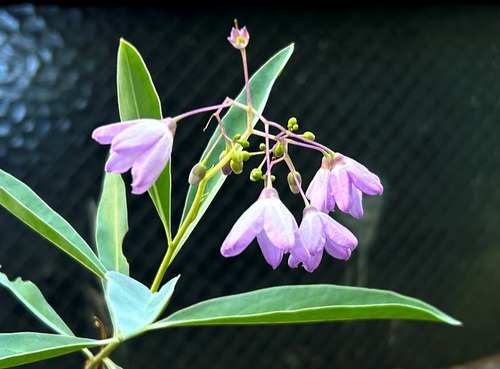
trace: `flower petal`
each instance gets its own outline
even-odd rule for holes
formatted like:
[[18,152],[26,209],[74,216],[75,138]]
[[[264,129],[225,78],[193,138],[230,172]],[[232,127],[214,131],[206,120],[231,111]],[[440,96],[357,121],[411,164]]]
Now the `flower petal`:
[[293,216],[283,203],[278,198],[270,198],[262,201],[267,201],[265,208],[264,217],[264,230],[267,236],[275,246],[285,251],[289,251],[294,247],[295,241],[295,234],[298,230],[298,226]]
[[136,160],[132,168],[132,189],[133,187],[132,193],[137,194],[141,194],[147,191],[155,182],[165,167],[171,155],[173,137],[168,134],[162,137],[159,141],[148,150],[141,154]]
[[332,256],[339,259],[347,259],[351,256],[351,251],[356,248],[358,242],[357,239],[351,231],[329,216],[321,216],[321,220],[323,231],[326,237],[325,250]]
[[233,226],[223,243],[221,247],[221,254],[226,257],[234,256],[240,254],[262,230],[263,226],[263,218],[262,214],[263,210],[262,202],[258,200],[248,208],[240,217]]
[[310,201],[312,206],[313,206],[320,211],[327,213],[331,210],[328,206],[330,200],[329,199],[328,184],[330,173],[329,171],[321,167],[316,173],[310,183],[306,191],[306,196]]
[[303,264],[304,269],[309,272],[313,272],[319,265],[322,259],[323,253],[323,249],[322,249],[314,254],[312,254],[307,262]]
[[127,129],[131,127],[140,123],[144,119],[133,120],[120,122],[101,126],[95,129],[92,133],[92,138],[102,145],[110,144],[115,136]]
[[366,194],[371,195],[377,195],[383,193],[383,187],[380,180],[378,176],[371,172],[363,165],[353,159],[344,156],[348,170],[349,176],[356,187]]
[[303,218],[300,225],[299,230],[300,234],[305,245],[308,250],[312,254],[316,253],[323,249],[326,240],[324,234],[319,230],[317,219],[313,214],[307,213]]
[[350,208],[349,213],[356,218],[359,219],[363,216],[364,212],[362,205],[362,194],[361,190],[360,190],[353,185],[351,185],[351,204]]
[[265,232],[260,232],[257,236],[258,243],[261,249],[263,255],[268,264],[272,266],[273,269],[276,269],[279,265],[282,259],[284,252],[283,250],[275,246],[271,240],[267,236]]
[[345,165],[340,164],[336,164],[330,175],[331,187],[332,193],[334,197],[338,207],[342,211],[348,213],[352,201],[350,187],[351,189],[351,182]]
[[123,155],[113,152],[112,151],[106,163],[105,168],[106,172],[123,173],[129,170],[133,165],[136,159],[137,155]]
[[156,120],[144,120],[139,124],[137,124],[119,133],[113,140],[111,146],[111,150],[120,153],[126,154],[130,153],[143,152],[155,144],[164,137],[167,136],[173,137],[167,128],[166,125]]

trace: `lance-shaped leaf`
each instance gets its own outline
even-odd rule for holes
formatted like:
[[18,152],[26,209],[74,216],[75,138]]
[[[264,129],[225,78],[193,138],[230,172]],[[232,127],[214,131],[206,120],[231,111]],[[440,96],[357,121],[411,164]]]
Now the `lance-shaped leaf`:
[[36,285],[29,281],[24,281],[18,278],[11,282],[6,275],[0,272],[0,284],[7,288],[39,319],[56,332],[61,334],[73,336],[74,335],[70,329],[66,324],[49,304],[41,292]]
[[127,209],[125,187],[121,175],[114,173],[105,173],[104,178],[101,196],[97,212],[96,227],[96,243],[99,258],[107,270],[115,271],[129,275],[129,265],[123,253],[123,240],[128,230]]
[[108,305],[115,330],[127,339],[140,333],[149,325],[155,321],[166,307],[173,293],[175,285],[179,277],[175,277],[167,283],[157,292],[151,292],[148,288],[138,281],[126,275],[115,272],[108,272],[105,295]]
[[[161,103],[150,74],[146,66],[142,57],[136,48],[125,40],[121,39],[118,52],[117,71],[117,81],[118,101],[120,117],[122,121],[143,118],[162,119]],[[155,183],[148,191],[163,224],[167,235],[170,239],[171,215],[171,159]]]
[[90,247],[68,222],[51,208],[31,189],[25,184],[4,171],[0,170],[0,204],[14,215],[34,230],[100,277],[103,278],[106,270]]
[[78,351],[84,349],[104,345],[118,340],[116,339],[100,340],[96,340],[64,335],[30,332],[21,332],[19,333],[4,333],[0,334],[0,368],[8,368],[40,361]]
[[[250,92],[253,108],[260,113],[263,112],[272,88],[277,78],[281,73],[292,54],[294,49],[294,44],[291,44],[277,53],[262,66],[257,71],[252,77],[249,82],[250,86]],[[220,172],[212,177],[205,186],[202,203],[196,216],[185,233],[176,251],[177,252],[193,230],[213,200],[227,177]],[[235,134],[244,132],[247,126],[247,112],[237,107],[231,107],[223,118],[222,122],[229,137],[233,137]],[[208,154],[207,169],[218,163],[220,154],[225,148],[225,144],[224,140],[220,140],[215,146],[214,150],[210,151],[213,146],[220,136],[220,127],[217,126],[202,155],[204,159]],[[187,194],[182,217],[182,221],[185,220],[193,204],[198,187],[190,186]],[[246,92],[244,87],[236,99],[239,103],[246,104]],[[259,118],[254,115],[252,123],[255,125]]]
[[405,319],[441,322],[453,325],[461,325],[460,322],[432,306],[419,300],[389,291],[374,289],[320,284],[314,285],[280,286],[234,295],[207,300],[178,311],[150,326],[149,329],[154,329],[182,326],[221,325],[280,324],[343,321],[348,320],[394,319]]

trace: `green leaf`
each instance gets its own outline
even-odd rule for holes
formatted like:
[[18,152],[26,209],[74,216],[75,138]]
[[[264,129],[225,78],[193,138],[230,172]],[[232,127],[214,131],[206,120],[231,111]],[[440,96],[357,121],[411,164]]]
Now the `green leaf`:
[[[118,52],[117,73],[117,80],[118,102],[121,121],[143,118],[162,119],[161,105],[159,97],[155,88],[150,74],[146,66],[142,57],[135,47],[121,38]],[[171,162],[170,160],[155,184],[148,191],[163,224],[167,235],[170,239],[171,225]]]
[[[277,53],[270,59],[254,74],[250,80],[250,94],[252,98],[252,104],[255,110],[261,113],[263,112],[272,88],[277,78],[281,73],[292,54],[294,49],[294,44],[291,44]],[[226,178],[220,171],[212,177],[206,184],[204,196],[200,208],[196,217],[189,227],[181,241],[176,251],[178,251],[206,211],[224,182]],[[246,112],[239,108],[231,107],[223,118],[222,122],[229,137],[233,137],[235,134],[244,132],[247,126],[247,121]],[[207,169],[218,163],[220,154],[225,148],[225,142],[221,139],[217,144],[215,149],[209,156],[207,163]],[[182,216],[182,221],[184,221],[192,206],[198,187],[190,186],[187,195]],[[220,134],[220,128],[217,127],[201,157],[204,158],[208,154],[210,149],[216,141]],[[244,87],[236,99],[240,103],[246,104],[246,92]],[[258,120],[255,115],[252,122],[254,126]]]
[[44,360],[74,352],[86,348],[104,345],[108,343],[116,341],[116,339],[100,340],[96,340],[64,335],[30,332],[21,332],[19,333],[4,333],[0,334],[0,368],[8,368],[12,367]]
[[157,292],[151,292],[148,288],[138,281],[126,275],[115,272],[107,272],[107,281],[105,294],[113,324],[116,330],[127,339],[142,332],[145,328],[156,320],[165,308],[169,301],[173,293],[175,285],[179,277],[175,277],[167,283]]
[[17,277],[14,281],[10,281],[6,275],[0,272],[0,284],[1,284],[8,289],[38,318],[56,332],[65,335],[74,336],[72,331],[49,304],[41,292],[36,285],[29,281],[24,281]]
[[4,171],[0,170],[0,204],[4,206],[10,212],[42,236],[50,241],[101,278],[103,278],[106,270],[90,247],[68,222],[52,209],[25,184]]
[[123,253],[122,247],[124,238],[128,230],[127,209],[126,196],[125,187],[121,175],[114,173],[105,173],[102,192],[97,212],[96,227],[96,243],[99,258],[107,270],[115,271],[129,275],[129,265]]
[[150,326],[149,329],[183,326],[219,325],[281,324],[342,321],[349,320],[386,319],[408,319],[440,322],[455,325],[461,325],[461,323],[432,306],[417,299],[408,297],[389,291],[356,287],[329,285],[304,285],[275,287],[234,295],[211,299],[191,306],[178,311]]

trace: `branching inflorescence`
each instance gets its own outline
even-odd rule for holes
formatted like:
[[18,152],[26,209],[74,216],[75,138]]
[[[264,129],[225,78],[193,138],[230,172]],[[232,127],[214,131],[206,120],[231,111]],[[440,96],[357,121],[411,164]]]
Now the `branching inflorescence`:
[[[221,134],[208,152],[212,152],[220,140],[224,141],[225,149],[219,153],[219,162],[207,169],[208,154],[192,167],[188,181],[194,187],[207,180],[219,170],[225,175],[243,173],[244,164],[250,157],[263,156],[261,163],[250,171],[250,181],[263,182],[263,189],[258,199],[237,220],[221,246],[221,254],[226,257],[238,255],[256,238],[266,261],[275,269],[280,263],[284,255],[288,254],[288,265],[294,268],[300,266],[312,273],[320,263],[324,250],[335,258],[347,260],[357,245],[357,239],[349,230],[331,217],[329,213],[337,209],[360,219],[363,215],[362,194],[379,195],[384,190],[379,178],[358,162],[317,142],[312,132],[297,133],[299,126],[296,118],[292,117],[287,122],[286,127],[265,117],[253,108],[249,84],[246,50],[250,37],[246,27],[238,28],[236,21],[228,40],[233,47],[241,52],[245,82],[246,105],[227,97],[221,104],[198,109],[160,120],[144,119],[125,121],[99,127],[93,133],[92,137],[101,144],[111,144],[111,154],[105,166],[107,172],[123,173],[131,169],[132,177],[132,194],[143,194],[155,183],[171,156],[173,140],[177,126],[181,120],[196,114],[214,111],[210,119],[215,118]],[[289,169],[287,179],[291,192],[301,195],[304,205],[303,218],[299,226],[291,213],[281,201],[278,192],[273,186],[273,168],[283,162]],[[300,172],[295,168],[290,151],[291,145],[313,150],[322,154],[321,166],[304,192]],[[246,130],[229,137],[219,115],[230,106],[246,112],[247,121]],[[252,135],[264,139],[256,151],[249,151],[249,139]],[[263,129],[257,129],[252,122],[255,116],[262,125]],[[180,232],[187,227],[180,226]]]

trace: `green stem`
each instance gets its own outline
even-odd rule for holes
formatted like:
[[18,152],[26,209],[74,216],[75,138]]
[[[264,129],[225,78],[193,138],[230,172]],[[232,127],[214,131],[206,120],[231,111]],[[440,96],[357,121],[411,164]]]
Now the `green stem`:
[[[162,280],[168,268],[179,250],[179,246],[182,241],[192,222],[196,219],[200,206],[202,200],[205,187],[208,182],[231,158],[234,151],[238,150],[241,146],[237,144],[233,146],[233,147],[218,164],[211,168],[206,172],[205,176],[198,185],[197,191],[191,207],[184,221],[181,225],[177,233],[169,246],[157,272],[154,280],[150,288],[151,292],[157,292],[160,286]],[[248,129],[242,136],[242,140],[248,139],[252,132]]]
[[101,350],[95,357],[91,359],[89,363],[85,368],[86,369],[96,369],[102,361],[106,358],[121,344],[121,343],[120,339],[116,341],[110,343]]

